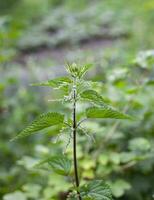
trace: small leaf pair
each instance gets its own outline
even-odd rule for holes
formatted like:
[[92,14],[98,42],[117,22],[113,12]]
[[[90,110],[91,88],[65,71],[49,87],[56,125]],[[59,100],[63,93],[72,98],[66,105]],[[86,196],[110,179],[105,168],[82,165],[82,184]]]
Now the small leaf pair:
[[75,78],[81,79],[92,65],[90,64],[89,64],[82,66],[77,66],[77,64],[75,63],[71,64],[68,64],[67,69],[67,70],[72,77]]

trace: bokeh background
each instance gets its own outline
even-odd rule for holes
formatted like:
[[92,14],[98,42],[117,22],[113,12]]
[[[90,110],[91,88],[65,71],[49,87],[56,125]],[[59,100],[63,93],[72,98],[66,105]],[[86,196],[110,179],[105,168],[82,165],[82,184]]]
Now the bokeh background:
[[[70,112],[62,104],[47,102],[58,94],[50,89],[31,87],[30,83],[41,81],[66,74],[64,68],[65,62],[89,63],[93,64],[92,70],[88,74],[86,78],[102,82],[94,88],[101,93],[108,102],[120,110],[137,117],[135,122],[110,120],[95,121],[84,123],[90,133],[95,135],[95,143],[83,134],[79,134],[78,141],[78,157],[80,165],[80,174],[83,181],[95,178],[101,178],[107,181],[111,186],[114,199],[125,200],[152,200],[154,196],[154,92],[154,25],[154,0],[148,0],[77,0],[0,0],[0,199],[5,200],[61,200],[66,199],[66,195],[71,184],[70,180],[54,174],[51,170],[37,169],[33,167],[39,159],[63,150],[69,137],[66,132],[60,142],[54,143],[59,130],[49,129],[43,132],[16,142],[10,142],[11,139],[40,113],[55,109],[62,112]],[[78,110],[81,116],[84,108],[80,104]],[[71,152],[71,145],[66,150]]]

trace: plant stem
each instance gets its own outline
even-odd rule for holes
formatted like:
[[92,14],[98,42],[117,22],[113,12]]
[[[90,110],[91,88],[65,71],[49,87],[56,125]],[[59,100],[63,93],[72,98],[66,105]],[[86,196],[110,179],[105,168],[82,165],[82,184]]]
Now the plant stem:
[[[79,186],[79,182],[78,171],[77,161],[76,146],[76,134],[77,130],[76,132],[77,128],[76,115],[76,86],[74,83],[73,90],[73,155],[74,167],[75,183],[77,188],[78,188]],[[78,189],[77,190],[78,198],[79,200],[83,200],[82,199],[78,190]]]

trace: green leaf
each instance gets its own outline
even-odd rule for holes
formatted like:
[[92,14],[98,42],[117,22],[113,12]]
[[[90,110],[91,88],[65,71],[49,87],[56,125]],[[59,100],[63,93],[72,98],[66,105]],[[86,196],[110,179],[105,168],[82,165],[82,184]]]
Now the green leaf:
[[112,200],[112,195],[111,190],[108,184],[107,184],[102,180],[94,180],[90,182],[81,187],[80,190],[81,198],[82,196],[83,200]]
[[39,199],[40,192],[41,190],[41,186],[38,184],[37,184],[28,183],[24,185],[23,184],[22,189],[28,198],[33,199]]
[[147,139],[140,137],[139,138],[135,138],[129,141],[129,149],[132,151],[145,152],[149,151],[151,147],[150,143]]
[[89,69],[91,68],[92,64],[86,64],[85,66],[81,67],[79,74],[79,78],[82,78]]
[[19,200],[17,199],[22,200],[27,200],[27,199],[26,195],[22,192],[18,191],[15,191],[15,192],[4,195],[3,200]]
[[91,107],[86,109],[86,114],[87,118],[107,118],[122,119],[133,119],[130,116],[120,112],[113,108],[109,106],[105,105],[99,108],[97,107]]
[[49,113],[43,114],[36,118],[37,119],[33,121],[31,125],[28,126],[22,131],[14,138],[13,137],[12,141],[14,140],[28,136],[36,132],[48,127],[62,123],[63,123],[64,119],[64,115],[58,113],[54,113],[50,112]]
[[89,69],[92,65],[91,64],[87,64],[83,66],[80,66],[75,63],[70,64],[68,63],[66,68],[68,72],[72,77],[77,77],[75,78],[81,79]]
[[52,87],[56,89],[60,88],[64,86],[68,86],[71,82],[72,84],[72,80],[68,77],[60,77],[50,80],[44,82],[31,84],[33,86],[47,86]]
[[36,168],[37,168],[49,162],[53,157],[54,156],[48,156],[38,161],[34,166]]
[[125,191],[130,189],[131,187],[131,185],[127,182],[124,180],[120,179],[115,182],[111,184],[111,187],[113,195],[118,198],[124,195]]
[[96,92],[97,91],[91,90],[88,90],[84,91],[84,92],[80,94],[81,98],[82,98],[91,102],[97,105],[99,105],[104,106],[105,104],[103,97]]
[[154,84],[154,79],[150,79],[146,81],[146,85],[153,86]]
[[44,164],[48,163],[51,168],[57,173],[61,175],[68,175],[70,173],[71,167],[72,162],[71,164],[71,162],[66,156],[62,155],[58,155],[56,156],[51,156],[41,160],[35,165],[35,167],[39,167]]
[[120,155],[120,159],[121,163],[127,163],[135,160],[136,158],[136,154],[135,156],[134,152],[122,152]]
[[70,173],[71,169],[71,164],[72,164],[71,162],[67,157],[63,156],[54,156],[56,157],[52,157],[48,162],[51,167],[57,174],[64,175],[68,175]]

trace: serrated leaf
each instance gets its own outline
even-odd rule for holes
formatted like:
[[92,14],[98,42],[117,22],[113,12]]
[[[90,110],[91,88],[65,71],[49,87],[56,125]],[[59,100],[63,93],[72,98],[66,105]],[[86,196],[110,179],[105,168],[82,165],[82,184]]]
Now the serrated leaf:
[[81,98],[89,101],[96,105],[101,105],[101,106],[105,105],[105,102],[102,96],[97,93],[96,91],[92,90],[87,90],[85,91],[80,94]]
[[47,157],[38,161],[34,166],[36,168],[37,168],[49,162],[53,157],[54,156],[50,156],[48,157]]
[[72,80],[68,77],[60,77],[50,80],[44,82],[31,84],[33,86],[47,86],[52,87],[56,89],[66,86],[68,86],[71,82],[72,84]]
[[91,64],[87,64],[83,66],[80,66],[75,63],[69,64],[68,62],[66,69],[68,72],[72,77],[77,77],[75,78],[81,79],[92,65]]
[[77,91],[78,93],[82,93],[84,91],[89,89],[90,87],[91,89],[90,81],[88,81],[80,80],[79,82],[78,80],[76,87],[77,85]]
[[86,109],[86,114],[87,118],[107,118],[122,119],[133,119],[130,116],[120,112],[113,108],[109,106],[105,105],[101,107],[91,107]]
[[83,77],[87,71],[91,68],[92,64],[86,64],[85,66],[81,67],[79,74],[79,78]]
[[22,131],[14,138],[13,137],[12,141],[17,139],[25,137],[30,135],[45,128],[59,124],[63,123],[64,119],[64,115],[58,113],[54,113],[50,112],[49,113],[43,114],[36,118],[37,119],[33,121],[31,125],[28,126]]
[[81,198],[82,196],[83,200],[112,200],[112,195],[111,190],[108,184],[107,184],[102,180],[94,180],[90,182],[81,187],[80,190]]
[[71,167],[71,162],[67,157],[63,156],[54,156],[56,157],[52,157],[48,162],[51,167],[57,174],[64,175],[68,175],[70,173]]
[[70,173],[71,167],[72,162],[65,156],[61,155],[57,155],[59,156],[51,156],[41,160],[35,165],[35,167],[39,167],[43,165],[48,163],[49,165],[53,170],[54,171],[59,174],[62,175],[68,175]]

